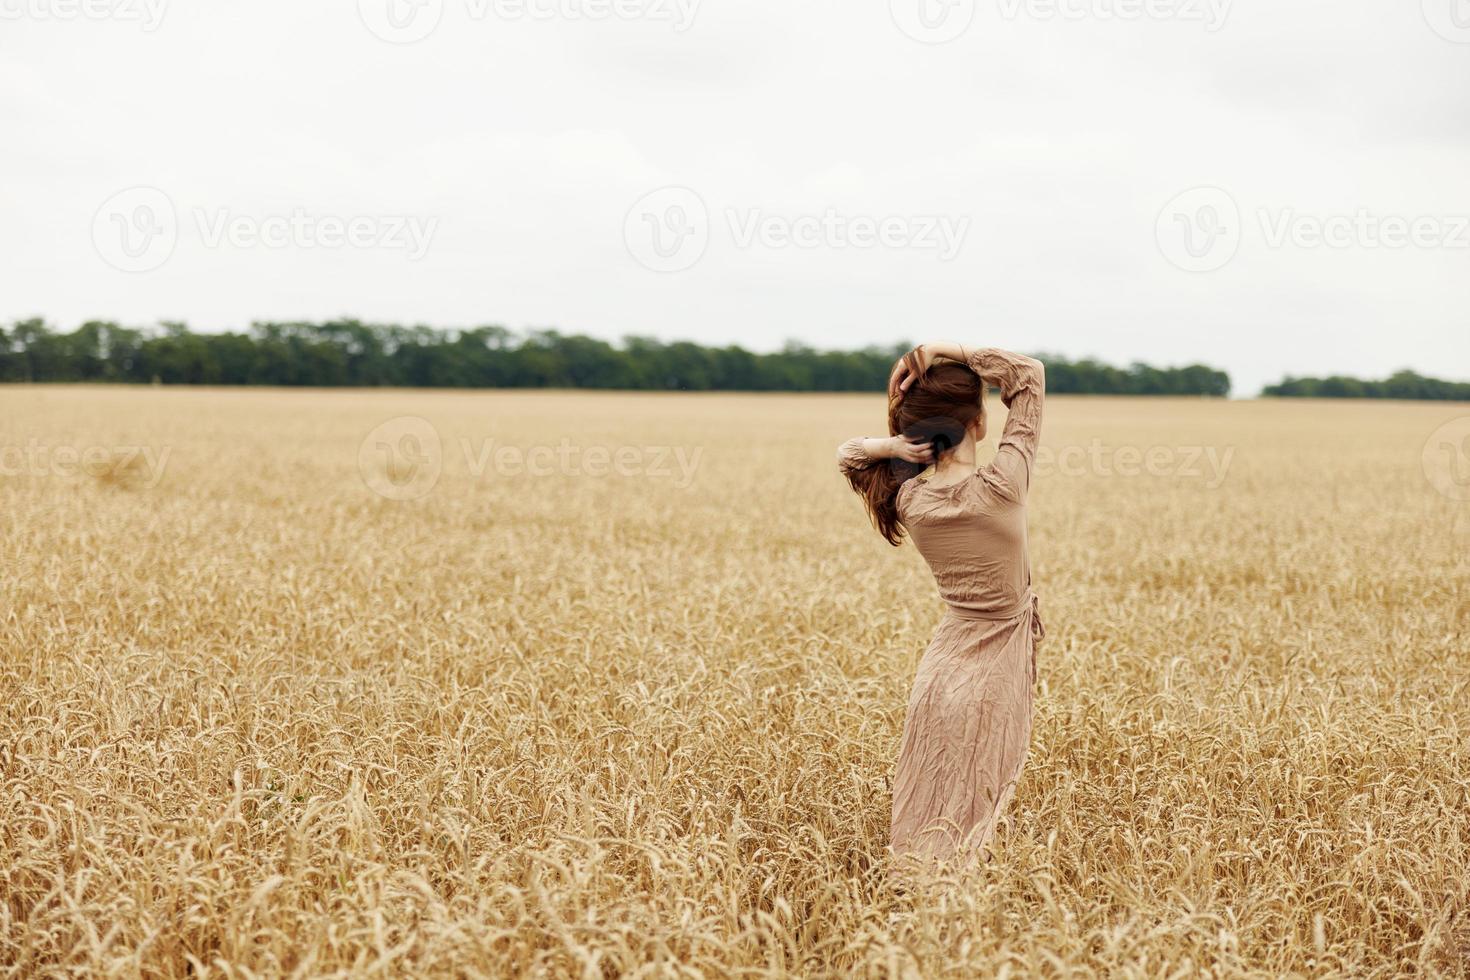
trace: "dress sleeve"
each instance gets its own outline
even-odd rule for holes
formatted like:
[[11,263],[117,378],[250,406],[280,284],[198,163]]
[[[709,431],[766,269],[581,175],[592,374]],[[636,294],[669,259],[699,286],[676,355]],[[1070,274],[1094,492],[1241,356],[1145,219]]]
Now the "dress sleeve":
[[855,437],[848,440],[839,446],[837,452],[837,464],[839,469],[844,475],[867,468],[877,462],[865,452],[863,446],[866,437]]
[[983,348],[968,353],[967,363],[985,382],[1000,389],[1002,402],[1008,409],[1008,415],[993,466],[1016,487],[1020,496],[1024,497],[1027,491],[1038,445],[1045,391],[1045,371],[1042,362],[1026,356],[994,348]]

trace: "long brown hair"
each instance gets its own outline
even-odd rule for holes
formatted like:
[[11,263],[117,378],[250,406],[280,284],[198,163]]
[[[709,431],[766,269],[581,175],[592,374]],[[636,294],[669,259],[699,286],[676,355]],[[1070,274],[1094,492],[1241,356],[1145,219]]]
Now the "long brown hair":
[[[935,361],[920,375],[918,355],[911,353],[900,359],[916,377],[908,390],[900,395],[890,392],[888,408],[889,434],[930,442],[936,460],[962,442],[968,428],[977,417],[984,418],[984,387],[978,375],[965,365],[949,360]],[[927,466],[891,457],[873,466],[848,472],[848,479],[852,487],[862,498],[877,530],[892,545],[899,546],[904,534],[897,510],[897,497],[902,485],[922,472]]]

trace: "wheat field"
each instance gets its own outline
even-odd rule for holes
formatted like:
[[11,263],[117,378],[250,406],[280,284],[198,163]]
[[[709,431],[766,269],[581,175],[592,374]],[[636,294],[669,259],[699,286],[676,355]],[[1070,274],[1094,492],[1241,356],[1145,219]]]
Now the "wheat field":
[[1046,623],[1032,752],[995,860],[978,874],[904,885],[887,874],[888,786],[911,676],[941,610],[920,557],[881,542],[834,468],[836,443],[881,427],[879,396],[290,391],[35,386],[0,388],[0,969],[13,976],[1349,976],[1470,975],[1470,504],[1434,489],[1420,461],[1427,440],[1470,405],[1051,398],[1030,514],[1033,567]]

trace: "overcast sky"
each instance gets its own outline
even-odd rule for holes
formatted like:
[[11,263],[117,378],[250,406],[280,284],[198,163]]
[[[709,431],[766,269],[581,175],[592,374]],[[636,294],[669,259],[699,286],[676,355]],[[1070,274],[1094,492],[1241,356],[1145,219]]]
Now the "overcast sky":
[[1399,367],[1470,378],[1470,3],[1465,0],[528,0],[0,0],[0,127],[8,136],[3,154],[0,319],[39,315],[67,330],[92,317],[145,325],[167,319],[214,331],[265,319],[357,318],[451,326],[549,327],[613,338],[633,333],[775,349],[791,338],[825,348],[941,338],[1117,361],[1206,362],[1229,370],[1241,395],[1291,372],[1382,376]]

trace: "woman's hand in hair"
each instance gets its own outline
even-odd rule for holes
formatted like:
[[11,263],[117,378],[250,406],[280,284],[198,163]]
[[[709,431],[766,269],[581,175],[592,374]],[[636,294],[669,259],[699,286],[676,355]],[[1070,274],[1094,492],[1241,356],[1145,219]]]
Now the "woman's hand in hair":
[[932,362],[932,355],[926,345],[920,345],[898,361],[891,375],[889,383],[889,393],[891,398],[900,398],[909,388],[928,368]]
[[917,379],[925,373],[936,360],[951,360],[961,363],[965,363],[965,351],[961,345],[948,341],[937,341],[917,346],[896,364],[889,381],[889,393],[891,398],[901,398]]
[[963,364],[967,361],[966,351],[962,345],[952,341],[933,341],[920,346],[926,353],[927,359],[926,366],[936,360],[948,360]]
[[885,438],[868,438],[864,440],[863,450],[872,459],[899,459],[919,465],[928,465],[934,462],[931,442],[921,440],[912,440],[902,436],[892,436]]

